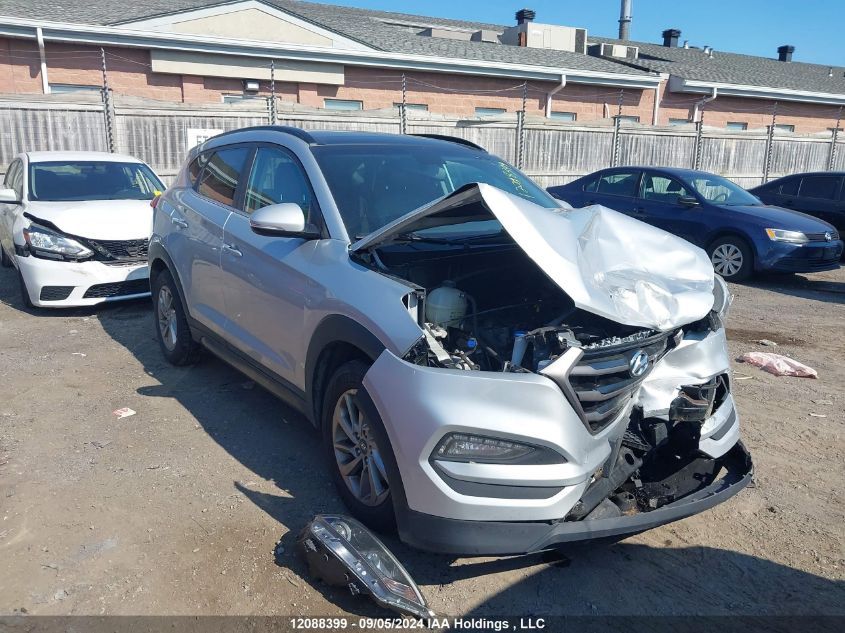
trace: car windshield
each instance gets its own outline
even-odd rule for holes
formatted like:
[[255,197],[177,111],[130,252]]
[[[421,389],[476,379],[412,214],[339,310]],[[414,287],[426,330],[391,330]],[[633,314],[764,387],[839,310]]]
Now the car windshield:
[[688,181],[705,200],[714,204],[726,206],[738,206],[761,205],[760,200],[728,179],[714,175],[692,176]]
[[50,161],[30,164],[29,183],[30,199],[34,201],[65,201],[130,199],[135,200],[150,200],[164,189],[163,184],[145,164],[130,162],[97,161]]
[[[377,230],[411,211],[444,196],[469,183],[486,183],[547,208],[559,207],[555,199],[509,164],[491,155],[448,144],[397,144],[379,145],[330,145],[314,148],[314,153],[328,184],[350,236],[358,238]],[[503,228],[495,219],[452,226],[437,227],[418,231],[419,235],[444,237],[449,234],[463,236],[500,233]]]

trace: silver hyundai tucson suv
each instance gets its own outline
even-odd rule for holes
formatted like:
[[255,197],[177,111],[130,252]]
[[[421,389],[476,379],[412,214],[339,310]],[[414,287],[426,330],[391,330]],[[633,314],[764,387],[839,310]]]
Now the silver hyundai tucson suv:
[[156,201],[149,258],[156,330],[162,353],[175,365],[191,363],[203,346],[300,410],[319,430],[338,491],[352,513],[377,530],[397,529],[402,540],[423,549],[459,554],[510,554],[542,550],[563,542],[629,534],[695,514],[728,499],[751,481],[752,462],[739,437],[723,323],[731,296],[703,251],[672,235],[600,206],[573,209],[554,199],[511,165],[464,140],[436,136],[404,136],[350,132],[312,132],[270,125],[220,134],[192,150],[174,185]]

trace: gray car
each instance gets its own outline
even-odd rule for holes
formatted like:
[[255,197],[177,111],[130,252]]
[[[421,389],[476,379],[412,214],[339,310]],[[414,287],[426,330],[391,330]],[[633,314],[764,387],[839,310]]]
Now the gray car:
[[157,336],[164,356],[177,366],[193,362],[201,348],[208,349],[302,412],[321,433],[328,463],[339,492],[352,513],[377,530],[397,529],[402,540],[424,549],[463,554],[505,554],[544,550],[561,542],[630,534],[691,515],[728,499],[751,480],[751,459],[740,441],[723,322],[731,297],[703,251],[676,237],[605,208],[572,209],[554,199],[508,163],[461,139],[340,132],[312,132],[276,126],[244,129],[219,135],[192,150],[174,184],[156,201],[149,257]]

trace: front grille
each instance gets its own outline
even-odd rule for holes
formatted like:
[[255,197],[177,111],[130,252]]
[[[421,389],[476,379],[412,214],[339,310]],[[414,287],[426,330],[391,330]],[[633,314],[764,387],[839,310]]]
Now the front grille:
[[100,284],[89,287],[82,298],[107,298],[146,293],[150,292],[149,279],[138,279],[129,281]]
[[819,241],[823,242],[828,241],[826,237],[827,233],[830,233],[831,237],[831,241],[839,239],[839,234],[837,230],[832,230],[828,232],[824,232],[806,233],[805,234],[809,241]]
[[788,272],[808,272],[823,271],[838,266],[840,256],[838,253],[835,257],[824,259],[814,259],[803,257],[784,257],[779,259],[774,263],[777,270]]
[[[569,373],[569,383],[582,409],[584,422],[594,434],[603,429],[622,411],[652,368],[675,343],[676,332],[665,332],[637,341],[614,346],[595,349],[587,349],[582,357]],[[649,355],[646,370],[639,376],[633,376],[630,367],[632,359],[641,351]]]
[[45,286],[41,288],[40,295],[40,301],[55,301],[64,300],[68,298],[74,288],[73,286]]
[[149,239],[127,240],[91,240],[87,240],[95,252],[107,260],[141,261],[147,259],[149,243]]

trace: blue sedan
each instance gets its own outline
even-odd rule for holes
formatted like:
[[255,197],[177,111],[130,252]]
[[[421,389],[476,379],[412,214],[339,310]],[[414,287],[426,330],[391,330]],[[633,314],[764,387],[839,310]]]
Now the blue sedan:
[[742,281],[757,271],[795,272],[815,272],[837,269],[844,246],[835,228],[822,220],[796,211],[765,205],[757,198],[729,180],[706,172],[674,168],[622,167],[599,171],[562,186],[548,187],[550,194],[576,207],[600,204],[680,236],[706,250],[717,273],[732,281]]

